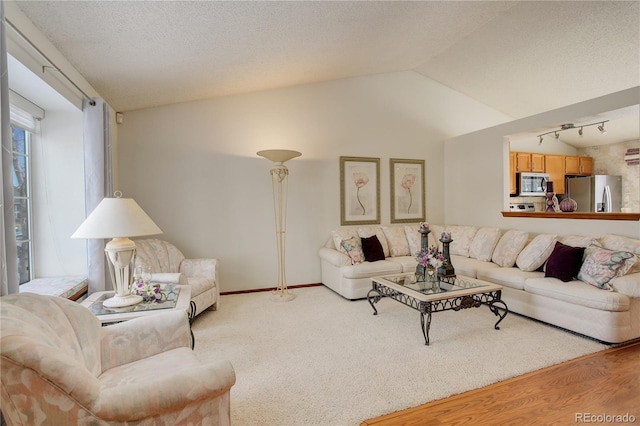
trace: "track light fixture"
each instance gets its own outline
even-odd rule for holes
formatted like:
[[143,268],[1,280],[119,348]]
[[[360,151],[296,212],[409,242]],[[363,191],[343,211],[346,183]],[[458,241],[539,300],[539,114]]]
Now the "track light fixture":
[[[559,140],[559,133],[567,130],[574,129],[577,127],[572,123],[562,124],[560,129],[554,130],[538,135],[539,139],[539,145],[541,145],[543,141],[543,136],[554,133],[555,139]],[[597,129],[604,135],[606,131],[603,125],[610,120],[604,120],[604,121],[587,124],[580,125],[578,130],[578,134],[581,138],[583,135],[583,128],[586,127],[597,125]]]

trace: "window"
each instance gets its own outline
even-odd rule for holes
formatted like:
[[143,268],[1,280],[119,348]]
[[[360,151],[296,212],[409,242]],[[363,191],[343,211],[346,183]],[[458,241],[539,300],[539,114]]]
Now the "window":
[[31,133],[25,129],[15,126],[11,126],[12,132],[13,175],[14,209],[16,239],[17,245],[18,269],[18,276],[20,285],[31,280],[33,270],[32,265],[31,216],[30,164],[30,151]]

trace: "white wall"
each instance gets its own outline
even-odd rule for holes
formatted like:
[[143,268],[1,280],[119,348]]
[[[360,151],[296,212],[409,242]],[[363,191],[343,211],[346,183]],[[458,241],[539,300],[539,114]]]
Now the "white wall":
[[531,232],[546,232],[564,234],[601,235],[605,233],[612,233],[640,238],[640,223],[636,221],[624,221],[503,218],[500,212],[508,207],[508,172],[509,168],[507,135],[542,127],[551,123],[570,122],[577,117],[586,116],[637,104],[640,97],[640,86],[630,89],[562,108],[447,140],[445,144],[445,215],[447,224],[465,224],[527,230]]
[[389,224],[389,158],[425,159],[426,163],[426,200],[427,220],[437,223],[444,222],[443,185],[443,141],[449,137],[507,121],[507,117],[413,72],[400,72],[167,106],[124,113],[124,123],[118,126],[119,189],[127,196],[135,198],[165,233],[159,237],[175,243],[188,257],[215,257],[221,260],[221,291],[231,291],[271,287],[276,284],[277,270],[275,231],[269,173],[270,163],[255,154],[258,150],[276,148],[299,150],[303,156],[286,163],[290,170],[287,238],[287,278],[290,285],[321,282],[320,267],[317,252],[340,222],[339,185],[339,156],[379,157],[381,161],[381,218],[383,224]]
[[66,112],[48,110],[41,124],[41,132],[32,140],[32,191],[34,238],[35,277],[45,277],[69,275],[86,275],[86,241],[71,240],[70,236],[84,219],[84,170],[82,124],[82,111]]

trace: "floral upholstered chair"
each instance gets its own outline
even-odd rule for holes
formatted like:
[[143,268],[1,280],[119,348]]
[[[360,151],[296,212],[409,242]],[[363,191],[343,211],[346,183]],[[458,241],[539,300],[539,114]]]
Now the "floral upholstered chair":
[[145,266],[151,268],[152,276],[152,282],[171,283],[184,285],[189,284],[191,292],[191,300],[196,306],[195,316],[207,309],[216,310],[219,300],[218,273],[218,259],[188,259],[173,245],[165,241],[157,239],[142,239],[135,241],[136,247],[136,253],[135,262],[136,266]]
[[8,425],[35,425],[39,424],[62,425],[92,424],[99,425],[175,425],[179,424],[230,425],[230,389],[235,383],[235,371],[227,360],[210,363],[200,363],[190,348],[190,330],[187,315],[182,311],[170,311],[101,328],[97,318],[85,307],[64,298],[24,293],[0,297],[1,408]]

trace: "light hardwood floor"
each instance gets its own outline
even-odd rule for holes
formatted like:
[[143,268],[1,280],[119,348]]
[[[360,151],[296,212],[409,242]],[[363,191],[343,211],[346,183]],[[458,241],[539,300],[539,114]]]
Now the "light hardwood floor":
[[609,349],[478,389],[399,412],[364,421],[360,426],[464,425],[567,425],[584,423],[601,424],[625,424],[624,418],[596,416],[627,416],[626,423],[640,424],[640,342],[628,345]]

